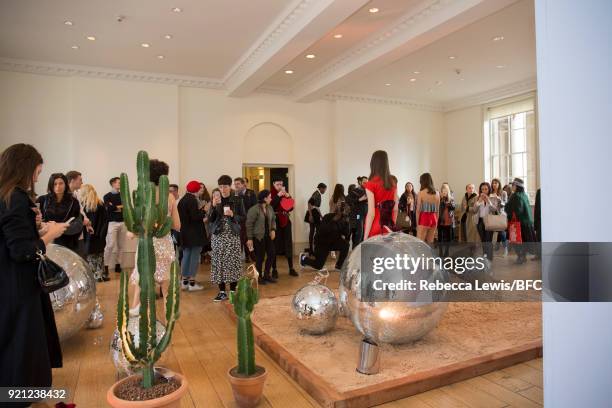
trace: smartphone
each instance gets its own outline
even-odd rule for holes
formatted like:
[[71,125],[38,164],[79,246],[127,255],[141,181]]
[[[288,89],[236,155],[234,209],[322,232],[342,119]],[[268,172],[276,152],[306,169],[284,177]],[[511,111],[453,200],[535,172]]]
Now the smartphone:
[[66,222],[68,224],[70,224],[73,220],[74,222],[75,217],[73,217],[69,218]]
[[224,215],[228,215],[228,214],[230,210],[230,206],[224,206]]

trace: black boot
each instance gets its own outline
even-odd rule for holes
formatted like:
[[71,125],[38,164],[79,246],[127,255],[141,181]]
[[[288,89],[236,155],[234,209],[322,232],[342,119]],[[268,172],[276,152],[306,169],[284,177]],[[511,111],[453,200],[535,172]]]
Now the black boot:
[[278,279],[278,272],[275,268],[272,272],[272,278],[277,279]]
[[265,273],[264,274],[264,281],[268,282],[269,283],[277,283],[277,279],[271,276],[269,272]]
[[289,275],[295,277],[299,276],[299,275],[295,269],[294,268],[290,268],[289,273]]
[[115,267],[115,272],[120,273],[122,272],[122,269],[120,264],[116,264]]

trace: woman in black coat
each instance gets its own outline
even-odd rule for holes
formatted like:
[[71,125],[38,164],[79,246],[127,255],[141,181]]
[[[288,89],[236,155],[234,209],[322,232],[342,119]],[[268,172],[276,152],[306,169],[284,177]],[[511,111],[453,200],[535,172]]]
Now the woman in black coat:
[[[49,295],[42,291],[36,277],[38,264],[37,251],[45,252],[46,245],[62,235],[68,225],[61,223],[49,223],[44,227],[45,233],[41,236],[39,232],[41,217],[32,199],[34,192],[34,186],[42,167],[42,158],[33,146],[23,144],[17,144],[5,149],[0,158],[0,368],[0,387],[48,387],[52,385],[52,367],[61,367],[62,361],[60,345]],[[12,406],[29,406],[28,402]]]
[[61,173],[55,173],[51,175],[48,183],[47,194],[39,197],[37,201],[42,213],[43,221],[47,222],[52,221],[61,223],[66,222],[72,218],[81,220],[81,223],[76,223],[60,237],[56,239],[54,243],[65,247],[77,253],[81,256],[84,256],[82,248],[79,248],[79,239],[82,232],[82,227],[74,228],[77,224],[82,226],[82,221],[79,201],[72,194],[68,186],[68,181],[65,175]]

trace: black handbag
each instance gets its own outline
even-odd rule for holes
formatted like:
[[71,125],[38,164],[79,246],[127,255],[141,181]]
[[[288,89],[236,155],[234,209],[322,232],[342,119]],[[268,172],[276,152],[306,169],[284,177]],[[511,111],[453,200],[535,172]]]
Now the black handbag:
[[38,280],[42,290],[46,293],[50,293],[66,286],[69,282],[69,278],[65,270],[56,263],[48,258],[40,249],[37,253],[39,260],[37,275]]

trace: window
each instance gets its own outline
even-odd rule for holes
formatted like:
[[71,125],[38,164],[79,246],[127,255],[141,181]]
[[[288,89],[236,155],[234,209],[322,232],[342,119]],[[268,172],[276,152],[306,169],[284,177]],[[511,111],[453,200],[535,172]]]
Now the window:
[[485,161],[486,165],[485,172],[488,181],[498,177],[503,185],[509,184],[517,176],[525,181],[525,189],[531,202],[535,202],[535,196],[538,186],[538,177],[537,173],[538,165],[536,127],[535,123],[534,100],[530,99],[487,108],[487,119],[485,123],[485,150],[486,154]]

